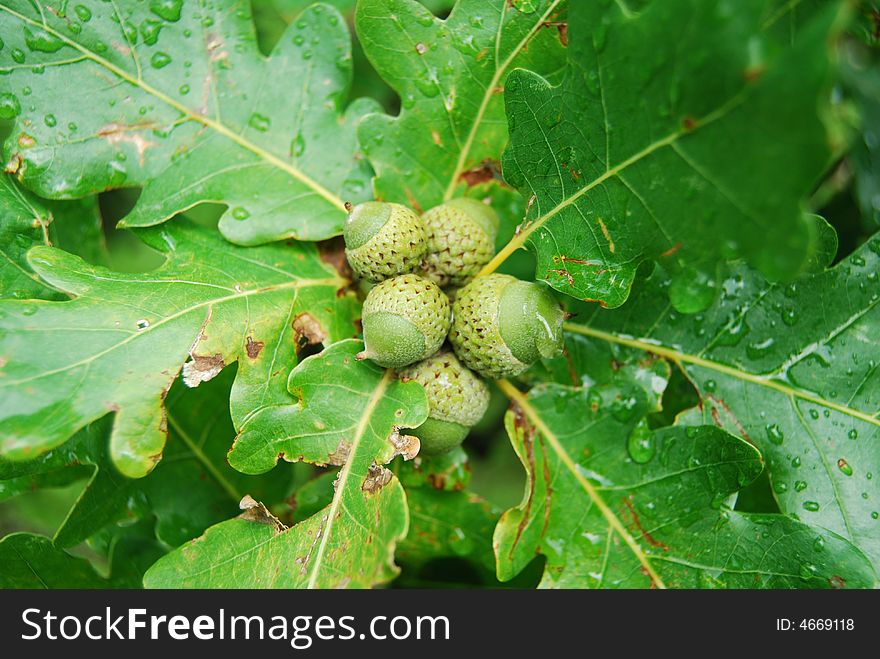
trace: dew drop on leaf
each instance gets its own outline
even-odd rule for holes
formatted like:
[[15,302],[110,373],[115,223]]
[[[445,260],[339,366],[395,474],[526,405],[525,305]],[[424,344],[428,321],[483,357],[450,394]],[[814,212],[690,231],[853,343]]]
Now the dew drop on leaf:
[[804,509],[811,512],[815,512],[819,511],[820,507],[818,503],[813,501],[806,501],[802,504]]
[[92,14],[91,10],[87,7],[81,4],[75,6],[74,10],[77,16],[81,20],[84,22],[91,20]]
[[164,68],[166,66],[172,61],[171,57],[166,53],[160,51],[155,53],[154,53],[150,60],[152,67],[158,69]]
[[837,466],[842,473],[847,476],[853,476],[853,469],[845,459],[841,458],[837,462]]
[[9,120],[14,118],[21,112],[20,104],[17,97],[15,95],[8,93],[0,94],[0,119]]
[[639,464],[645,464],[651,461],[655,454],[656,448],[653,433],[646,419],[642,419],[635,427],[630,434],[627,441],[627,449],[629,454],[633,461]]
[[264,115],[257,113],[253,113],[250,117],[249,122],[248,122],[251,127],[261,132],[266,132],[269,130],[271,123],[269,118]]
[[54,53],[64,46],[64,42],[54,35],[40,28],[32,28],[27,27],[24,29],[25,37],[25,42],[29,49],[40,52],[49,53]]
[[778,424],[768,424],[766,427],[766,431],[768,439],[773,443],[777,445],[781,445],[784,440],[784,434]]
[[140,26],[140,32],[146,45],[155,45],[158,40],[160,32],[164,25],[161,23],[152,19],[145,19]]
[[232,209],[232,217],[237,220],[244,220],[250,217],[250,212],[246,209],[239,206]]
[[180,19],[183,0],[150,0],[150,11],[161,18],[170,22],[175,22]]

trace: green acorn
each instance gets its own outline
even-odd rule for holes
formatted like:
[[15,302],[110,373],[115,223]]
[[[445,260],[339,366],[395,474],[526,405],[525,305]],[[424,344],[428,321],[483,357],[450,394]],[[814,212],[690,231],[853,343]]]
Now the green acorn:
[[422,219],[428,238],[428,254],[423,266],[425,276],[443,286],[462,286],[473,278],[495,253],[495,242],[499,221],[496,214],[492,208],[474,199],[458,198],[424,212]]
[[447,297],[435,283],[414,274],[407,274],[383,281],[370,290],[363,305],[362,320],[365,350],[358,355],[359,359],[368,358],[383,367],[400,368],[424,359],[438,350],[450,329],[451,321],[451,309]]
[[400,204],[372,201],[359,204],[351,209],[343,230],[348,262],[358,277],[375,282],[416,270],[420,266],[427,251],[427,237],[422,221],[412,210]]
[[500,378],[519,374],[540,358],[549,358],[558,354],[562,347],[563,340],[562,323],[566,315],[546,288],[536,283],[522,281],[508,275],[492,274],[478,277],[458,292],[453,308],[454,321],[449,337],[459,359],[468,367],[487,378]]
[[442,351],[399,372],[400,379],[417,381],[425,388],[429,406],[429,417],[423,424],[409,433],[418,437],[421,443],[420,455],[434,455],[444,453],[460,445],[469,432],[471,427],[480,421],[487,409],[490,397],[489,389],[485,382],[461,363],[452,352]]

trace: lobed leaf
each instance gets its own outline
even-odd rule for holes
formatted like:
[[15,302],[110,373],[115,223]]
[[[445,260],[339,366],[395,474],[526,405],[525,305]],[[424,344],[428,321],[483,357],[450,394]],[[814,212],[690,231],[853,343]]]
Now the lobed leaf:
[[323,587],[370,587],[394,577],[393,555],[395,544],[407,534],[408,512],[404,490],[393,474],[382,466],[401,450],[394,440],[398,426],[416,427],[428,416],[424,390],[416,383],[400,383],[392,371],[380,369],[370,362],[354,360],[363,345],[358,341],[341,341],[305,361],[291,372],[290,387],[301,399],[295,407],[270,412],[277,424],[274,443],[266,446],[245,431],[238,437],[229,457],[231,464],[245,471],[256,472],[271,468],[282,452],[284,459],[343,465],[332,485],[323,483],[334,491],[329,504],[289,529],[263,511],[211,527],[203,536],[160,560],[144,577],[147,587]]
[[508,140],[501,94],[508,75],[515,67],[526,67],[551,77],[562,68],[564,50],[557,32],[564,3],[560,0],[538,0],[525,7],[503,0],[458,0],[446,19],[440,20],[416,0],[359,0],[356,15],[357,32],[369,60],[401,98],[402,110],[398,117],[375,114],[365,118],[358,131],[365,152],[377,173],[374,185],[377,197],[425,210],[468,191],[470,187],[494,178],[498,155]]
[[878,488],[880,457],[880,333],[880,236],[875,236],[834,268],[802,278],[788,285],[770,283],[755,271],[740,265],[722,280],[720,298],[703,313],[688,317],[675,312],[666,301],[671,279],[659,269],[621,311],[593,310],[567,325],[567,331],[585,336],[590,343],[604,343],[662,357],[679,366],[695,386],[701,402],[687,420],[718,425],[756,445],[764,456],[775,497],[783,512],[840,533],[880,565],[880,492]]
[[351,78],[351,45],[348,30],[337,10],[319,3],[305,10],[288,28],[269,58],[259,54],[248,0],[113,3],[91,0],[51,8],[25,0],[4,0],[0,5],[0,28],[6,44],[0,55],[0,99],[16,123],[4,149],[8,170],[33,191],[50,198],[80,197],[111,188],[144,186],[137,205],[123,223],[128,226],[152,226],[207,200],[228,206],[220,221],[220,231],[235,243],[252,245],[288,237],[317,241],[341,233],[345,202],[367,200],[371,171],[358,152],[354,128],[363,115],[379,107],[363,99],[344,107]]
[[167,255],[167,262],[154,273],[122,274],[86,264],[80,259],[58,249],[37,246],[29,254],[30,265],[51,285],[76,297],[68,302],[0,300],[0,421],[4,429],[0,450],[8,459],[30,459],[61,444],[83,426],[111,412],[116,412],[110,444],[113,462],[123,474],[135,478],[149,473],[161,456],[168,428],[162,400],[183,365],[183,381],[192,387],[215,376],[227,364],[239,360],[237,400],[256,406],[292,363],[280,360],[296,353],[291,341],[299,318],[304,318],[328,336],[341,337],[354,333],[355,300],[341,291],[347,282],[321,260],[315,246],[300,243],[248,249],[231,245],[214,232],[181,221],[138,233],[146,243]]
[[781,515],[740,513],[727,508],[723,501],[762,472],[761,456],[752,445],[712,426],[675,427],[643,432],[637,425],[644,411],[620,408],[620,393],[613,385],[587,390],[552,385],[532,390],[527,397],[505,382],[504,387],[515,403],[506,423],[512,442],[529,476],[523,503],[503,515],[495,534],[499,578],[511,579],[537,552],[547,556],[543,587],[829,588],[874,586],[877,578],[867,557],[839,535]]
[[687,0],[650,3],[637,14],[622,3],[573,3],[569,17],[569,68],[564,82],[555,88],[535,72],[515,71],[504,86],[511,139],[503,161],[504,178],[531,200],[522,229],[487,268],[493,269],[516,249],[525,245],[536,254],[536,277],[570,295],[616,308],[626,300],[639,262],[658,259],[680,272],[683,285],[700,279],[703,287],[676,304],[681,309],[705,306],[715,290],[714,267],[720,259],[743,255],[773,278],[788,277],[804,268],[812,250],[814,225],[803,217],[800,204],[827,166],[831,150],[820,114],[830,68],[828,42],[837,32],[840,3],[809,4],[795,34],[776,28],[792,5],[764,0],[747,0],[732,8],[724,3]]

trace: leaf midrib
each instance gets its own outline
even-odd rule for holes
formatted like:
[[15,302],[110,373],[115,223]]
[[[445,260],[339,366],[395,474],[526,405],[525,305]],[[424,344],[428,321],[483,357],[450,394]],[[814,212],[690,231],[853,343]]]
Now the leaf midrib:
[[342,498],[347,488],[347,483],[351,473],[351,468],[356,458],[357,452],[369,425],[374,411],[381,401],[394,376],[394,372],[390,369],[386,369],[363,411],[354,436],[345,464],[340,471],[335,486],[334,495],[327,516],[327,524],[323,531],[320,544],[317,551],[308,580],[307,588],[312,589],[316,588],[325,549],[333,530],[334,524]]
[[656,588],[665,589],[665,584],[656,571],[645,553],[620,520],[614,513],[599,494],[599,490],[590,483],[587,479],[578,469],[574,461],[564,448],[555,434],[545,423],[526,396],[515,387],[508,380],[501,380],[496,382],[504,394],[512,401],[523,410],[541,434],[550,444],[557,455],[606,520],[610,528],[622,538],[644,569]]
[[138,78],[132,77],[129,73],[48,25],[35,20],[1,4],[0,9],[22,21],[49,33],[66,44],[82,53],[86,57],[125,81],[173,108],[189,119],[212,129],[262,159],[287,173],[323,198],[344,213],[345,206],[343,201],[319,183],[294,166],[248,140],[218,121],[194,112],[184,105]]
[[444,202],[453,198],[459,179],[463,171],[484,116],[495,93],[495,89],[515,58],[519,55],[555,8],[560,4],[561,0],[554,0],[545,12],[523,38],[511,51],[507,58],[499,66],[497,60],[498,46],[504,26],[504,20],[509,5],[505,2],[503,6],[496,35],[496,66],[494,74],[486,88],[477,113],[472,123],[464,144],[459,153],[459,157],[444,195]]
[[564,323],[564,330],[610,343],[626,346],[654,354],[680,364],[684,363],[710,370],[733,378],[780,392],[790,398],[795,398],[826,407],[873,425],[880,427],[880,420],[870,414],[833,401],[828,400],[819,395],[792,387],[778,380],[774,375],[758,375],[722,364],[679,350],[641,340],[596,329],[573,323]]

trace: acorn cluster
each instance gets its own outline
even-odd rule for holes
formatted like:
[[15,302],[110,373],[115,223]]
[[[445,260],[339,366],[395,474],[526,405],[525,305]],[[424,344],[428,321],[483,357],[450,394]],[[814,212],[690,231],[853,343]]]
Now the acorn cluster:
[[489,402],[489,389],[483,378],[500,378],[518,375],[539,359],[551,357],[561,350],[563,310],[544,286],[501,274],[477,275],[493,256],[499,218],[491,207],[471,198],[453,199],[420,215],[399,203],[367,202],[351,208],[344,229],[347,259],[356,276],[371,285],[363,306],[362,320],[365,348],[358,358],[371,360],[381,366],[396,369],[401,379],[418,381],[427,392],[429,419],[411,433],[420,438],[422,455],[440,454],[458,446],[485,412]]

